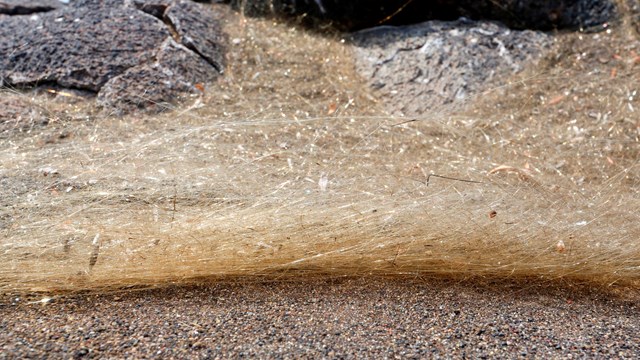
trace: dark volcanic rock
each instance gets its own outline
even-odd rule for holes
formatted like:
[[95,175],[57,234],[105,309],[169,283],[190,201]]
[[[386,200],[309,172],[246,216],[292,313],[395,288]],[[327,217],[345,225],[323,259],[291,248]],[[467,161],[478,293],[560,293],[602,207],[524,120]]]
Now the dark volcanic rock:
[[118,109],[143,108],[155,108],[159,110],[165,107],[166,103],[190,93],[198,91],[194,85],[207,83],[215,79],[220,74],[207,61],[184,46],[177,43],[169,37],[161,46],[155,62],[131,68],[124,73],[110,80],[101,90],[98,95],[98,103],[105,107]]
[[206,22],[202,21],[202,9],[186,2],[182,2],[168,8],[164,17],[174,28],[182,44],[198,54],[202,57],[222,74],[225,65],[224,48],[226,45],[226,40],[220,27],[219,22],[215,21]]
[[62,5],[60,1],[54,0],[32,0],[28,1],[22,0],[0,0],[0,14],[15,15],[23,15],[49,11],[60,8]]
[[[83,0],[61,9],[31,16],[9,16],[0,18],[0,84],[21,87],[41,85],[53,85],[92,91],[99,94],[100,103],[104,105],[146,104],[139,99],[144,98],[152,101],[173,103],[180,97],[180,93],[193,90],[196,83],[205,83],[213,80],[224,70],[226,38],[218,24],[220,19],[210,9],[189,1],[176,2],[168,1]],[[149,84],[165,84],[150,96]],[[145,75],[155,77],[145,80]]]
[[[77,8],[81,8],[89,6],[92,7],[120,7],[124,5],[124,4],[128,4],[131,0],[70,0],[69,6]],[[160,0],[155,1],[153,0],[141,0],[141,1],[153,3],[164,1]]]
[[419,1],[393,0],[231,0],[233,5],[251,15],[272,14],[288,17],[299,17],[305,24],[316,26],[329,23],[341,30],[355,30],[380,25],[403,25],[423,22],[429,20],[457,20],[460,16],[478,20],[497,20],[513,28],[547,30],[557,28],[588,28],[602,24],[614,18],[616,14],[615,0],[441,0]]
[[511,30],[495,23],[461,20],[453,22],[431,21],[416,25],[401,27],[386,26],[354,33],[353,39],[357,70],[379,94],[391,112],[401,115],[418,116],[434,111],[453,108],[488,85],[496,76],[521,71],[526,63],[542,55],[551,42],[548,36],[541,32]]
[[107,9],[98,7],[77,8],[40,14],[36,17],[13,17],[3,20],[0,29],[0,38],[5,40],[0,43],[0,68],[5,82],[14,86],[25,86],[53,82],[62,86],[97,91],[111,78],[134,66],[150,61],[153,57],[152,49],[158,48],[164,39],[171,36],[165,25],[161,22],[145,13],[124,8]]
[[175,2],[172,0],[158,0],[154,1],[142,0],[134,0],[133,5],[140,10],[162,20],[166,11],[170,5],[171,5]]

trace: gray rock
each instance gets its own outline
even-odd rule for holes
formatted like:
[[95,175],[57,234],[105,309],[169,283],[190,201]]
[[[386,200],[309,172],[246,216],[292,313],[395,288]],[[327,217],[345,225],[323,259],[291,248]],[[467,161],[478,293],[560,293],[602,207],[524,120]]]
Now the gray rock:
[[122,74],[113,78],[103,86],[98,94],[97,101],[103,107],[128,111],[137,108],[163,110],[184,99],[188,94],[200,91],[196,88],[196,84],[202,84],[213,81],[220,74],[207,61],[169,37],[161,46],[157,56],[157,60],[152,63],[141,66],[132,67]]
[[[210,9],[189,1],[166,1],[82,0],[62,9],[28,16],[9,16],[0,18],[0,84],[21,87],[51,85],[87,90],[98,93],[99,103],[106,106],[140,105],[147,103],[139,99],[173,103],[182,97],[180,93],[193,91],[195,84],[213,81],[224,70],[226,39],[219,25],[219,18]],[[151,91],[149,84],[166,84],[160,89]],[[142,76],[158,77],[148,79]]]
[[0,38],[6,40],[0,43],[0,70],[5,83],[19,87],[50,83],[55,83],[64,87],[85,89],[97,92],[109,79],[122,73],[129,68],[148,62],[154,57],[153,51],[171,34],[163,23],[145,13],[121,7],[109,9],[97,7],[60,10],[27,17],[12,17],[2,20],[0,27]]
[[164,16],[164,17],[174,28],[182,44],[198,54],[222,74],[225,64],[224,49],[226,45],[226,40],[218,21],[212,21],[206,22],[202,20],[202,8],[194,6],[192,3],[182,2],[169,7]]
[[[95,7],[109,7],[111,8],[116,7],[120,7],[124,5],[129,5],[131,0],[69,0],[69,6],[74,8]],[[155,3],[163,0],[154,1],[153,0],[149,1]],[[145,2],[148,0],[140,0]]]
[[0,14],[15,15],[24,15],[42,12],[48,12],[60,8],[63,4],[57,0],[32,0],[28,1],[22,0],[0,0]]
[[157,0],[153,1],[143,0],[134,0],[131,4],[140,10],[153,16],[159,19],[164,19],[164,15],[167,10],[174,2],[173,0]]
[[410,116],[418,116],[433,111],[452,109],[488,86],[496,76],[520,71],[530,61],[541,56],[551,43],[548,35],[535,31],[515,31],[492,22],[475,22],[462,19],[454,22],[432,21],[405,27],[384,26],[355,33],[352,39],[356,61],[356,69],[378,93],[392,113]]

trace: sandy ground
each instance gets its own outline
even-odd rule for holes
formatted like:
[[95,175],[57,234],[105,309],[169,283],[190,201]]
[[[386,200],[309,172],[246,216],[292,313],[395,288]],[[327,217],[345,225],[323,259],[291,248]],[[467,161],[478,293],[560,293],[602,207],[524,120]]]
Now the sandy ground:
[[125,358],[228,358],[246,357],[273,358],[437,358],[444,357],[503,358],[567,358],[571,356],[595,358],[637,358],[640,353],[640,331],[638,294],[613,295],[578,287],[537,284],[486,284],[408,279],[333,279],[307,282],[247,283],[241,282],[123,292],[101,295],[90,294],[54,299],[45,304],[33,299],[5,297],[0,304],[0,358]]

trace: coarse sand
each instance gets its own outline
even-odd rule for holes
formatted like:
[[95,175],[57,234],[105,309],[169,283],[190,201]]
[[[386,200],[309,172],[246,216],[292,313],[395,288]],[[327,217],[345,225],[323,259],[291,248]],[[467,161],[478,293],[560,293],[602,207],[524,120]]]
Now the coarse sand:
[[98,294],[76,295],[50,299],[5,297],[0,304],[0,358],[194,358],[387,358],[566,358],[570,356],[594,358],[637,358],[640,353],[638,293],[612,294],[576,286],[563,286],[533,283],[528,284],[467,282],[415,279],[384,279],[362,278],[296,282],[239,282]]

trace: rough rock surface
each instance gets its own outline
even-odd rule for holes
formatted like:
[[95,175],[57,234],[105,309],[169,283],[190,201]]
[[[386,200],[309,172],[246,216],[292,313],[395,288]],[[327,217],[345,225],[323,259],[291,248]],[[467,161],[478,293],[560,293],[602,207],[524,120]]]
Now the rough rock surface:
[[0,64],[5,82],[11,85],[20,86],[49,82],[54,82],[65,87],[85,89],[97,92],[111,78],[130,68],[144,63],[152,59],[154,55],[150,50],[158,47],[166,37],[171,37],[168,29],[156,19],[144,13],[123,8],[118,8],[107,10],[100,7],[89,7],[51,12],[32,17],[12,17],[3,21],[0,31],[0,37],[7,40],[0,45]]
[[201,56],[217,70],[222,73],[225,61],[223,44],[226,42],[222,31],[217,21],[206,22],[202,21],[202,10],[194,6],[190,3],[182,2],[168,8],[164,16],[167,21],[170,22],[178,35],[182,44]]
[[521,71],[526,63],[542,55],[551,42],[547,34],[535,31],[516,31],[491,22],[476,22],[463,19],[453,22],[432,21],[410,26],[400,27],[385,26],[357,32],[352,36],[356,61],[356,69],[381,96],[391,112],[398,115],[419,116],[434,110],[450,108],[481,90],[496,76]]
[[[140,66],[132,67],[119,76],[113,78],[103,86],[98,95],[98,103],[104,107],[120,109],[133,105],[144,108],[162,107],[166,102],[177,94],[191,92],[196,84],[215,79],[218,75],[217,70],[204,59],[171,38],[167,38],[156,55],[156,61]],[[137,94],[133,98],[131,94]]]
[[479,20],[497,20],[512,28],[548,30],[556,28],[589,28],[608,22],[616,17],[615,1],[611,0],[444,0],[419,1],[393,0],[231,0],[231,4],[249,14],[259,15],[272,14],[288,17],[298,17],[305,23],[313,26],[330,23],[339,29],[346,30],[362,29],[378,25],[403,25],[433,20],[453,20],[463,17]]
[[196,84],[213,81],[224,69],[226,40],[218,23],[219,18],[206,8],[193,2],[104,0],[106,1],[79,1],[66,8],[29,16],[11,16],[0,19],[0,84],[21,87],[48,84],[97,92],[101,104],[128,111],[133,107],[162,103],[176,103],[185,92],[197,92]]

